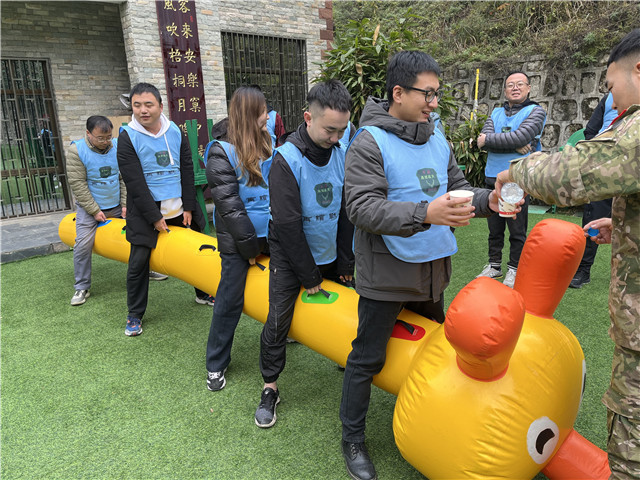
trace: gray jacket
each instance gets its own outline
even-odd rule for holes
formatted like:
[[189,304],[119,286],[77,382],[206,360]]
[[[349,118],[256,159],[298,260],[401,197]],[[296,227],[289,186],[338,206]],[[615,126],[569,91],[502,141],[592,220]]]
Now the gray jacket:
[[524,103],[512,105],[511,108],[506,100],[503,105],[506,115],[510,117],[516,114],[523,108],[532,104],[538,105],[531,112],[527,118],[521,123],[517,129],[509,132],[495,132],[493,121],[491,117],[488,118],[483,127],[481,133],[486,134],[485,148],[489,151],[498,152],[511,152],[528,144],[535,146],[536,137],[543,131],[546,117],[546,113],[543,108],[531,100],[527,99]]
[[[90,215],[95,215],[100,212],[100,208],[95,200],[89,190],[88,184],[86,167],[80,158],[78,152],[77,147],[73,142],[67,150],[66,163],[67,179],[77,203]],[[120,201],[121,206],[126,206],[126,188],[122,176],[119,177],[120,185]],[[106,153],[114,146],[110,145],[105,151],[101,151],[95,148],[88,140],[85,133],[85,141],[91,150],[98,153]]]
[[[451,275],[451,259],[447,257],[428,262],[413,264],[397,259],[388,251],[381,234],[407,237],[430,228],[430,224],[423,223],[429,207],[428,203],[400,202],[387,200],[387,180],[385,176],[383,157],[375,140],[369,132],[361,131],[353,140],[346,155],[345,174],[345,198],[348,217],[355,226],[355,252],[358,294],[371,299],[386,301],[438,301],[449,282]],[[434,131],[434,124],[405,122],[388,114],[388,102],[371,97],[367,102],[360,121],[360,126],[376,126],[394,134],[406,142],[419,145],[428,142]],[[488,205],[490,190],[471,187],[458,167],[454,155],[450,153],[449,158],[441,160],[448,163],[448,191],[459,189],[475,191],[473,202],[476,216],[489,216],[492,212]]]

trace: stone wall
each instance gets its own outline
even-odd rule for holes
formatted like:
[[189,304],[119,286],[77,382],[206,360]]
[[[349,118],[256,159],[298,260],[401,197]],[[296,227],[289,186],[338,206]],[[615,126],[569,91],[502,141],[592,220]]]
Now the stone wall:
[[[501,106],[504,101],[504,82],[509,71],[518,70],[524,71],[530,78],[531,89],[530,98],[540,104],[547,111],[547,120],[541,141],[543,150],[552,151],[564,145],[571,134],[585,126],[599,101],[605,95],[606,66],[604,58],[599,66],[580,69],[570,69],[561,72],[547,69],[542,57],[534,57],[527,61],[510,63],[503,69],[488,70],[480,68],[478,88],[478,113],[489,114],[496,106]],[[453,128],[468,119],[472,110],[475,91],[476,69],[446,68],[442,78],[458,90],[455,97],[464,104],[456,114],[455,119],[450,119],[449,123]]]

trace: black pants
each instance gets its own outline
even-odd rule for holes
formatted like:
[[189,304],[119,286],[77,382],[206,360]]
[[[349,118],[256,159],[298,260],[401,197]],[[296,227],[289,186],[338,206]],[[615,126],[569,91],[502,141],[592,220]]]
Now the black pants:
[[[244,306],[244,297],[247,273],[250,266],[249,262],[238,253],[221,253],[221,279],[218,287],[206,350],[206,363],[207,371],[212,372],[222,371],[227,368],[231,360],[231,352],[234,334]],[[260,239],[264,246],[263,250],[266,250],[266,239]]]
[[379,301],[360,296],[358,307],[358,314],[359,320],[356,338],[352,341],[352,350],[348,357],[344,375],[340,413],[342,424],[342,436],[343,440],[354,443],[364,442],[366,417],[369,405],[373,377],[381,371],[385,364],[387,344],[391,336],[398,315],[404,306],[441,323],[444,321],[444,299],[442,295],[438,302],[412,302],[407,304],[400,302]]
[[[269,292],[269,309],[268,316],[261,334],[260,361],[260,369],[265,383],[272,383],[276,381],[286,365],[286,340],[292,321],[295,303],[299,295],[302,284],[295,273],[286,262],[276,262],[272,255],[270,265]],[[335,262],[321,266],[320,269],[324,279],[338,281]]]
[[[528,208],[530,197],[527,196],[521,212],[517,214],[516,219],[501,217],[496,213],[487,218],[489,232],[488,245],[489,263],[495,265],[502,265],[502,252],[504,245],[505,228],[509,228],[510,254],[508,264],[509,267],[517,269],[519,263],[519,259],[526,239],[528,226]],[[487,188],[493,189],[495,186],[496,177],[486,177],[486,184]]]
[[[605,217],[611,217],[612,199],[605,199],[607,200],[595,201],[584,205],[582,223],[583,228],[588,223],[594,220]],[[590,273],[590,269],[594,262],[598,247],[598,244],[587,238],[586,243],[585,251],[578,269],[580,271],[588,274]]]
[[[131,247],[127,273],[127,297],[128,315],[134,318],[142,319],[146,310],[148,299],[149,273],[150,265],[151,248],[141,245],[133,245],[132,243]],[[182,214],[181,216],[166,220],[167,225],[182,226]],[[196,296],[203,298],[208,296],[207,293],[195,288]],[[193,222],[192,229],[199,232],[199,227]]]

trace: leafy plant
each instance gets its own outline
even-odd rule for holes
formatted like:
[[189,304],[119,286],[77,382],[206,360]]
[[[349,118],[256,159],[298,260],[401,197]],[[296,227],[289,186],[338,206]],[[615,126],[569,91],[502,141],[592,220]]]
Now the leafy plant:
[[395,26],[387,33],[381,30],[380,24],[375,24],[366,18],[359,21],[349,21],[345,27],[338,31],[331,50],[327,54],[324,62],[320,63],[321,72],[314,82],[320,82],[335,78],[342,81],[351,94],[353,101],[353,107],[351,117],[352,122],[357,125],[363,108],[369,95],[384,99],[386,84],[386,71],[389,58],[398,51],[415,47],[415,40],[406,18],[397,19]]
[[476,140],[482,129],[487,118],[487,115],[481,114],[476,114],[473,120],[468,120],[458,126],[450,137],[450,141],[456,158],[459,165],[465,165],[465,176],[471,185],[477,187],[483,187],[485,176],[484,171],[487,159],[487,152],[480,149],[477,145]]

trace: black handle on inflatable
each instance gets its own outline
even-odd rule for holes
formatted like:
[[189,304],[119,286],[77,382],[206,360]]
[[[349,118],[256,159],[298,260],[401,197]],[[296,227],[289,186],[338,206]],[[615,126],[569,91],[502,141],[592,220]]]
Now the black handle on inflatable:
[[217,250],[216,249],[216,247],[210,244],[204,244],[199,247],[199,251],[201,251],[205,249],[210,249],[213,251]]
[[398,319],[395,321],[399,323],[412,335],[413,335],[415,331],[415,328],[410,324],[402,320]]
[[265,266],[257,262],[254,264],[259,267],[263,272],[266,268]]
[[331,295],[328,292],[321,288],[319,291],[328,299],[329,299]]

